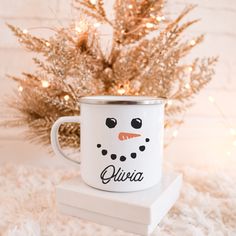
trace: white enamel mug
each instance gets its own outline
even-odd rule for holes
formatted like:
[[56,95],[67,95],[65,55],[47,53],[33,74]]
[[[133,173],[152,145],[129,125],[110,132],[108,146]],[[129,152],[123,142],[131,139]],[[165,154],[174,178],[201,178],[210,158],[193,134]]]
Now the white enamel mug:
[[54,124],[51,131],[51,142],[54,153],[68,159],[71,159],[61,151],[58,140],[58,130],[61,124],[68,122],[79,122],[81,125],[80,143],[81,155],[81,176],[85,183],[93,187],[103,190],[119,192],[124,192],[142,190],[151,187],[161,181],[162,171],[163,140],[164,120],[164,108],[165,100],[161,98],[148,97],[144,96],[88,96],[80,99],[80,116],[64,117],[59,118]]

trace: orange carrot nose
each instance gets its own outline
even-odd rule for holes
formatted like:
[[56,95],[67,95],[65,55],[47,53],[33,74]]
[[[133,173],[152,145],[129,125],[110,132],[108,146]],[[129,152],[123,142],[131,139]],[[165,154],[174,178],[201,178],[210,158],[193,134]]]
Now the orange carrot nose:
[[141,136],[140,134],[132,133],[120,132],[118,136],[119,140],[123,141],[129,139]]

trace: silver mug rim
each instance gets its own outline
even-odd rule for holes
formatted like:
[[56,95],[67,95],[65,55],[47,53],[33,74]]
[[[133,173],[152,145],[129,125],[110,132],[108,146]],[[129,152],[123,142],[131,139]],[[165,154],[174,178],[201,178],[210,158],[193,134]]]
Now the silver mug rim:
[[90,104],[109,105],[156,105],[165,104],[167,100],[167,99],[163,97],[143,96],[124,96],[106,95],[98,95],[94,96],[85,96],[80,98],[79,101],[80,103],[85,104]]

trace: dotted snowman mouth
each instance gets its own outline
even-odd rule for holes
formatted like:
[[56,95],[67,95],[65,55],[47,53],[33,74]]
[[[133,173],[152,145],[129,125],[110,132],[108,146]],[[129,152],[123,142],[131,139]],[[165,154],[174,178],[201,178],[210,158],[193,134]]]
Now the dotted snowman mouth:
[[[118,157],[118,155],[113,153],[109,154],[107,150],[106,149],[102,149],[101,152],[102,156],[105,156],[110,155],[110,157],[112,160],[116,160]],[[141,152],[145,151],[146,148],[145,145],[140,145],[139,147],[139,151]],[[119,158],[120,161],[122,162],[126,161],[127,157],[123,155],[122,154]],[[131,152],[130,155],[131,158],[134,159],[137,157],[137,152]],[[98,149],[102,148],[102,145],[101,144],[97,144],[97,148],[100,148]],[[150,140],[151,139],[147,138],[146,137],[145,142],[149,142]]]

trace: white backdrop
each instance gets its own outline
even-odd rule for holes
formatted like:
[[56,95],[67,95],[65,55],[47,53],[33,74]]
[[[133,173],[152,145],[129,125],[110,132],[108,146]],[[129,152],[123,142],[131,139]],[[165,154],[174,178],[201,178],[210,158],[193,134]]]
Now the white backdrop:
[[[236,72],[236,29],[235,25],[236,19],[236,0],[168,0],[167,11],[169,15],[174,16],[187,4],[191,3],[198,4],[198,7],[191,13],[190,18],[202,18],[201,22],[188,31],[189,36],[201,33],[206,33],[206,39],[203,45],[194,50],[192,55],[193,57],[202,56],[220,55],[220,60],[216,69],[216,75],[210,84],[195,100],[195,105],[186,115],[185,123],[179,131],[179,135],[165,152],[165,158],[180,163],[192,163],[200,165],[218,165],[230,167],[235,166],[236,161],[236,147],[232,146],[233,138],[229,132],[229,128],[225,127],[224,122],[215,106],[208,101],[208,96],[213,96],[220,107],[224,112],[231,123],[236,129],[236,111],[235,107],[236,97],[236,82],[235,78]],[[34,67],[31,60],[32,54],[21,48],[5,24],[7,22],[24,28],[56,26],[63,25],[65,27],[75,13],[71,8],[69,0],[20,0],[16,1],[12,0],[0,0],[0,95],[1,97],[11,91],[13,84],[6,79],[5,74],[13,74],[18,75],[23,71],[33,71]],[[32,157],[46,155],[45,151],[35,151],[35,147],[19,142],[20,137],[13,132],[9,132],[5,130],[0,130],[0,148],[1,160],[12,158],[19,160],[23,157],[29,159]],[[29,32],[44,36],[50,35],[50,31],[43,29],[35,29]],[[11,151],[14,144],[14,152]],[[0,116],[4,116],[2,111]],[[13,153],[17,150],[17,155]],[[230,155],[226,152],[231,151]],[[34,152],[32,156],[32,148]],[[107,3],[111,1],[106,0]]]

